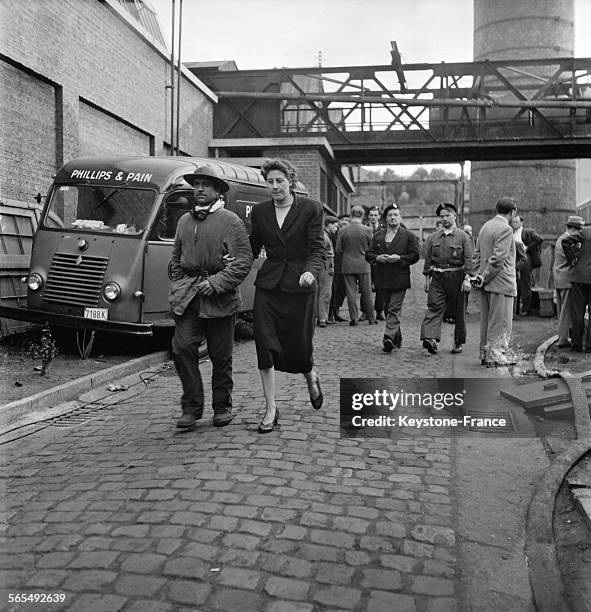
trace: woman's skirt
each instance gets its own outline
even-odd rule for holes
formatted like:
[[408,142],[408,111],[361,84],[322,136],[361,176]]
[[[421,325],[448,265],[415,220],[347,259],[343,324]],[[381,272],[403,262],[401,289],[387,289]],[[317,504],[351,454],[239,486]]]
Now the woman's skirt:
[[259,369],[268,369],[274,366],[276,370],[293,373],[303,373],[311,371],[313,366],[313,338],[315,323],[316,292],[286,293],[278,289],[268,290],[257,287],[255,291],[253,328]]

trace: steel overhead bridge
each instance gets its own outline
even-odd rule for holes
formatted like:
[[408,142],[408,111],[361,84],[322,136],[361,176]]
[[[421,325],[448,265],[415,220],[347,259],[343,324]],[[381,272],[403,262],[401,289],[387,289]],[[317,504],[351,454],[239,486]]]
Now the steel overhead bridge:
[[410,64],[259,70],[192,70],[216,92],[220,100],[214,110],[214,139],[244,139],[325,136],[333,148],[337,161],[344,164],[373,163],[453,162],[467,160],[505,160],[591,157],[591,58],[552,58],[460,63]]

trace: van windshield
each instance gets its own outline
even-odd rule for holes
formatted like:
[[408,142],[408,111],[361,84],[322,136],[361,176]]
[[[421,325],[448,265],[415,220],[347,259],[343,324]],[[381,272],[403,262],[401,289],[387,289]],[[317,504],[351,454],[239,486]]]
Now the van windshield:
[[150,189],[137,189],[91,185],[58,185],[53,191],[43,222],[45,228],[89,230],[102,233],[136,235],[146,230],[157,192]]

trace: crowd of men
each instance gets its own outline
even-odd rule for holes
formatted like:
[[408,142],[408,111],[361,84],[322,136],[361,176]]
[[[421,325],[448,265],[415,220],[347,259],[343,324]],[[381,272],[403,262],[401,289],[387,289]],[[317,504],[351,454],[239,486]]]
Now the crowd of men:
[[[442,203],[436,208],[437,224],[422,246],[427,307],[420,331],[422,346],[431,354],[438,353],[443,321],[454,324],[452,354],[461,353],[466,340],[466,317],[470,292],[476,286],[480,304],[480,357],[482,365],[505,365],[513,361],[509,346],[514,316],[526,317],[532,314],[532,288],[534,271],[542,265],[541,248],[544,239],[534,228],[525,227],[514,198],[504,197],[498,200],[494,217],[486,222],[474,238],[471,225],[459,226],[457,209],[452,203]],[[384,319],[383,351],[390,353],[402,345],[401,312],[406,291],[410,288],[410,266],[419,261],[419,243],[417,237],[405,227],[397,204],[391,204],[384,209],[353,206],[349,215],[325,218],[325,242],[327,250],[326,276],[319,279],[319,296],[318,323],[321,328],[342,320],[339,311],[346,297],[350,325],[355,326],[366,320],[370,326]],[[557,239],[553,268],[560,348],[569,347],[574,351],[591,350],[591,339],[583,340],[585,311],[591,304],[591,228],[585,228],[582,217],[568,216],[565,232]]]

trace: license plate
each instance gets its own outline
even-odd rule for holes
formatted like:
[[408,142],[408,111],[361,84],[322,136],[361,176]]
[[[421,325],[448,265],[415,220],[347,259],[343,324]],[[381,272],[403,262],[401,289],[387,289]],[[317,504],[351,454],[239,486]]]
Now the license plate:
[[108,320],[108,308],[84,308],[84,318],[96,320]]

